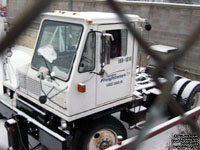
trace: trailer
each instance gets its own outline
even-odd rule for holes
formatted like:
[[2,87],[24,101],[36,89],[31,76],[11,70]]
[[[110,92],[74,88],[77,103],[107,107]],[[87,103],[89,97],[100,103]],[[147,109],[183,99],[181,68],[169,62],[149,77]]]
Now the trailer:
[[[4,79],[2,84],[3,94],[9,96],[8,100],[0,99],[0,115],[8,119],[5,124],[8,133],[9,147],[14,150],[25,149],[30,149],[29,144],[28,135],[33,137],[50,150],[64,150],[68,149],[79,150],[102,150],[110,147],[116,144],[120,135],[123,140],[127,138],[126,130],[122,123],[111,115],[117,112],[120,113],[120,120],[126,122],[130,128],[135,126],[139,122],[145,120],[146,114],[156,98],[162,92],[156,86],[150,74],[156,67],[155,62],[149,57],[149,64],[146,68],[137,66],[138,48],[138,43],[116,14],[112,13],[94,12],[76,12],[55,10],[51,12],[42,14],[43,17],[34,49],[29,52],[22,49],[15,51],[9,48],[4,55],[3,65],[0,67],[3,71]],[[171,93],[176,100],[185,110],[189,110],[199,105],[199,100],[200,82],[191,80],[174,74],[175,82]],[[140,18],[139,16],[126,14],[132,25],[138,32],[142,32],[143,28],[150,30],[151,26],[146,19]],[[173,54],[177,49],[176,48],[162,45],[155,45],[151,48],[162,57]],[[168,81],[160,75],[159,80],[164,83]]]

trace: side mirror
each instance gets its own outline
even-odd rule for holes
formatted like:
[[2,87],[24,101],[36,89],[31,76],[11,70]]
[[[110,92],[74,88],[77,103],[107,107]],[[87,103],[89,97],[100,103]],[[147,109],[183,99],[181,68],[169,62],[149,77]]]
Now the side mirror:
[[110,64],[110,60],[111,46],[111,40],[113,41],[114,39],[112,35],[113,34],[105,33],[102,35],[102,47],[101,60],[101,64],[108,65],[106,64]]
[[150,31],[152,28],[151,24],[147,22],[146,21],[145,27],[146,31]]

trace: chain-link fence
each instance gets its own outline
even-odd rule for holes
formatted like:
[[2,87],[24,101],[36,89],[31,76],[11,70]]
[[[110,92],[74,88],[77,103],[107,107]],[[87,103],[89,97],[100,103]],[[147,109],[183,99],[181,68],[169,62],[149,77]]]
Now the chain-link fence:
[[152,2],[157,2],[170,3],[175,3],[188,4],[196,4],[200,3],[200,1],[198,0],[126,0],[129,1],[139,1]]
[[[162,92],[162,93],[157,99],[154,105],[151,107],[149,117],[144,127],[141,131],[137,138],[130,147],[130,149],[137,149],[140,143],[144,140],[145,140],[146,133],[153,127],[153,124],[160,116],[161,118],[160,114],[163,114],[163,110],[168,106],[172,111],[178,115],[182,115],[182,116],[185,121],[185,122],[189,124],[192,130],[195,130],[197,135],[200,136],[200,131],[197,125],[190,119],[184,116],[184,112],[183,110],[173,99],[170,94],[170,92],[172,88],[174,80],[173,77],[173,71],[168,69],[170,64],[178,59],[180,59],[186,52],[195,42],[198,39],[200,31],[200,23],[194,30],[191,34],[187,41],[180,51],[175,54],[177,55],[174,55],[165,60],[162,60],[159,56],[154,53],[138,33],[134,30],[129,22],[128,18],[124,15],[122,11],[116,2],[112,0],[107,0],[108,4],[124,23],[129,30],[132,34],[137,40],[140,45],[145,51],[148,54],[153,57],[155,61],[159,64],[156,69],[152,76],[153,76],[154,80],[155,81],[157,86]],[[158,79],[162,72],[164,72],[164,75],[167,80],[167,82],[163,84]],[[165,70],[162,69],[165,68]]]
[[[131,145],[128,149],[134,150],[132,149],[137,149],[139,145],[142,141],[146,139],[146,135],[149,130],[153,127],[154,123],[158,118],[162,117],[161,115],[166,107],[170,107],[168,108],[177,115],[182,115],[182,119],[187,123],[196,134],[200,137],[200,131],[196,123],[192,120],[184,116],[184,111],[176,102],[172,97],[170,93],[174,82],[173,70],[170,69],[169,65],[182,57],[187,51],[197,40],[200,34],[200,24],[196,27],[180,51],[179,51],[174,55],[165,60],[163,60],[153,51],[151,49],[147,44],[143,38],[137,33],[130,23],[128,19],[120,8],[118,3],[113,0],[107,0],[107,3],[110,7],[119,17],[132,34],[136,39],[145,52],[149,55],[159,64],[156,69],[152,75],[158,89],[160,89],[162,94],[158,96],[154,104],[151,108],[149,112],[149,116],[146,122],[144,127],[139,134],[137,138]],[[16,22],[14,27],[10,29],[6,37],[1,41],[0,46],[0,53],[2,54],[4,50],[14,42],[19,36],[31,23],[31,21],[35,19],[53,0],[36,0],[30,9],[29,7],[26,12],[22,13],[25,14],[19,18]],[[158,78],[162,72],[167,80],[167,82],[161,83]],[[70,6],[73,7],[72,0],[70,2]]]

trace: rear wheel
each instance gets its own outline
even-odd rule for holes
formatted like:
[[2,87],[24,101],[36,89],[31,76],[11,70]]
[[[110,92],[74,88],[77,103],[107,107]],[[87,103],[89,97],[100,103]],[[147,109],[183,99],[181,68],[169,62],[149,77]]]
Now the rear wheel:
[[82,126],[75,134],[73,142],[73,150],[103,150],[116,144],[117,144],[117,136],[121,135],[124,138],[122,139],[126,139],[127,137],[126,129],[125,128],[119,120],[112,116],[107,116],[109,117],[104,117],[97,120],[88,122],[89,124],[85,124],[85,126]]
[[[200,86],[198,86],[195,90],[195,91],[191,97],[188,101],[188,106],[189,106],[188,110],[193,109],[196,107],[200,106]],[[198,116],[197,123],[200,128],[200,116]]]
[[187,102],[185,106],[185,111],[191,110],[192,109],[198,106],[200,106],[200,85],[197,86],[197,87],[193,89],[193,90],[188,98]]
[[[198,85],[193,89],[192,90],[187,99],[181,99],[181,96],[179,95],[180,97],[177,99],[176,100],[177,102],[182,108],[185,112],[190,110],[198,106],[200,106],[200,85]],[[171,117],[175,117],[178,115],[175,115],[173,111],[169,109],[168,108],[168,112]],[[181,90],[184,90],[185,86],[184,88]]]
[[200,93],[197,93],[193,98],[191,107],[190,108],[192,109],[198,106],[200,106]]

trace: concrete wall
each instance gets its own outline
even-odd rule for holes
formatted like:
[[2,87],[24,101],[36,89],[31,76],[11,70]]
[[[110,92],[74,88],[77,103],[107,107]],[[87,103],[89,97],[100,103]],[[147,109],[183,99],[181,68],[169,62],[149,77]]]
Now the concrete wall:
[[[173,4],[169,4],[137,2],[119,2],[125,13],[136,14],[149,20],[153,27],[151,32],[144,32],[144,37],[148,40],[154,43],[164,44],[177,47],[179,48],[183,47],[190,34],[200,21],[200,6],[194,5]],[[197,43],[191,48],[181,61],[177,61],[176,66],[182,74],[187,75],[191,78],[200,80],[200,39],[198,39]],[[73,11],[101,11],[108,12],[113,11],[105,4],[107,3],[101,0],[73,0]],[[8,0],[8,19],[12,26],[12,24],[16,17],[21,15],[22,9],[28,7],[33,0]],[[24,32],[21,39],[17,41],[17,43],[33,48],[37,34],[37,30],[39,26],[40,18],[34,21],[32,26]],[[52,3],[50,7],[44,11],[50,11],[55,9],[70,10],[71,6],[68,0],[56,0],[56,2]],[[145,65],[146,63],[146,56],[142,54],[142,64]],[[189,74],[185,73],[188,71],[192,73]]]
[[0,0],[0,3],[1,7],[6,7],[7,5],[7,0]]

